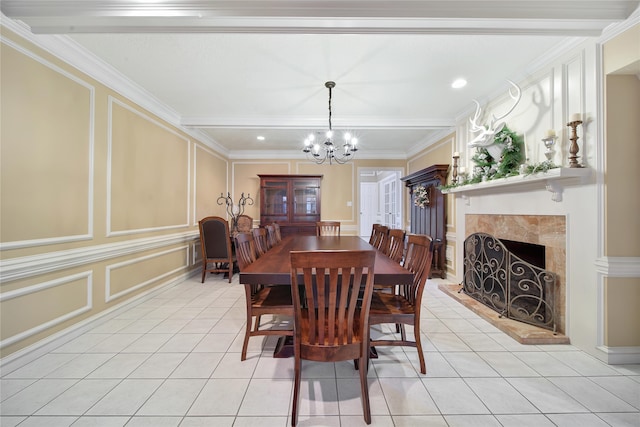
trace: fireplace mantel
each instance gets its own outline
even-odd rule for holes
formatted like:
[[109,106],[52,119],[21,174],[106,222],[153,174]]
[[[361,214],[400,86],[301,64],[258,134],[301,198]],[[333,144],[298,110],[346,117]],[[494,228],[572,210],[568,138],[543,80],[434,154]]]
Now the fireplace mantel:
[[465,199],[467,206],[470,202],[470,196],[473,194],[479,195],[483,194],[496,193],[503,190],[510,191],[516,190],[522,192],[532,189],[539,189],[541,185],[547,190],[552,193],[551,199],[556,202],[562,201],[562,193],[565,186],[584,183],[592,170],[588,168],[556,168],[548,171],[529,175],[520,175],[481,182],[442,190],[443,194],[459,194]]

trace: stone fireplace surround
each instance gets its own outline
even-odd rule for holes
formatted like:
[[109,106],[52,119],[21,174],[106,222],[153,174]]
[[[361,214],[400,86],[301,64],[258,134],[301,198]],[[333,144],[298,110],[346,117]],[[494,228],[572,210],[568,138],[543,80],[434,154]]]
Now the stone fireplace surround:
[[556,273],[557,278],[554,290],[554,307],[558,334],[565,334],[566,325],[565,311],[566,303],[566,216],[554,215],[513,215],[491,214],[466,214],[465,219],[465,236],[480,232],[489,234],[499,239],[505,239],[541,245],[545,247],[545,269]]
[[466,214],[464,218],[465,226],[465,238],[474,233],[487,233],[499,239],[505,239],[541,245],[545,247],[545,269],[558,274],[554,290],[554,307],[557,329],[557,333],[515,320],[500,317],[497,312],[460,291],[460,285],[440,285],[441,290],[478,314],[522,344],[569,344],[569,337],[565,336],[566,324],[566,217],[562,215],[529,215],[507,214]]

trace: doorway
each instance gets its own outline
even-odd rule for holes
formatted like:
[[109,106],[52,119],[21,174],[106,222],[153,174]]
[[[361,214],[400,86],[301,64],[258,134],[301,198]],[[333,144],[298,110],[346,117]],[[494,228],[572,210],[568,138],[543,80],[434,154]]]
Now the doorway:
[[360,236],[369,239],[373,224],[378,223],[391,228],[403,228],[402,189],[402,183],[400,179],[404,172],[403,168],[358,168],[359,198],[359,212]]

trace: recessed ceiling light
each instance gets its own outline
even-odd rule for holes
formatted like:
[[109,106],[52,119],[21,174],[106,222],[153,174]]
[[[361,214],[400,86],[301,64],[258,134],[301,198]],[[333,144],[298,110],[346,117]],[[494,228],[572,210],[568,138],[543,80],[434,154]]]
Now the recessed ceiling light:
[[452,82],[451,87],[457,89],[466,86],[467,82],[465,79],[461,78],[454,80],[453,83]]
[[263,136],[257,136],[257,140],[262,141],[266,140],[265,139],[265,137]]

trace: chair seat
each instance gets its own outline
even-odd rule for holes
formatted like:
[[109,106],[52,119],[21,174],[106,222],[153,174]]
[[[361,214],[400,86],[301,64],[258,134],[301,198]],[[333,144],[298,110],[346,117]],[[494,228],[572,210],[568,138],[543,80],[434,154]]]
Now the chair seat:
[[383,292],[373,292],[370,311],[370,324],[387,323],[396,323],[398,316],[408,317],[402,322],[411,324],[415,314],[415,307],[404,296]]
[[252,305],[270,309],[271,313],[275,309],[279,308],[293,315],[292,297],[290,287],[286,286],[273,286],[271,287],[265,287],[261,289],[252,296]]

